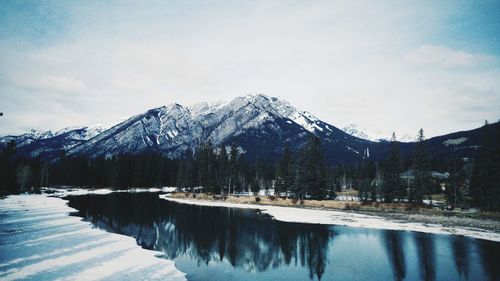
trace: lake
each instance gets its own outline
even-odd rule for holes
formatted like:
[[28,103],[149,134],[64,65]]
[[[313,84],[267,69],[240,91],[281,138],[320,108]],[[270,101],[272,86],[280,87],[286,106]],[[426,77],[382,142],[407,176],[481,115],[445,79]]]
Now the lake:
[[430,234],[414,232],[359,228],[341,226],[291,223],[276,221],[256,210],[186,205],[159,199],[157,193],[114,193],[105,195],[68,196],[69,206],[79,210],[74,214],[104,230],[133,237],[141,247],[162,252],[161,257],[174,261],[177,268],[186,274],[188,280],[400,280],[500,280],[500,243],[459,236]]

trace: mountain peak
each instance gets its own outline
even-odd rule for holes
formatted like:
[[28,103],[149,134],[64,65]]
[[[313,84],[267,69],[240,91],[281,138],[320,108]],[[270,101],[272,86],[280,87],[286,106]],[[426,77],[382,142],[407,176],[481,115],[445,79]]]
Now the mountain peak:
[[146,112],[148,113],[161,112],[167,110],[167,108],[171,106],[171,105],[167,106],[162,106],[155,108],[150,109]]
[[212,113],[221,107],[227,104],[228,102],[220,100],[216,100],[218,101],[208,102],[203,102],[197,103],[188,107],[188,109],[194,117],[195,116],[206,115]]
[[182,112],[187,111],[187,108],[182,105],[178,103],[172,103],[167,106],[163,106],[157,109],[160,109],[160,111],[165,112],[177,111]]
[[286,101],[282,100],[277,97],[274,97],[260,93],[256,94],[249,94],[241,98],[243,98],[254,103],[258,102],[271,103],[287,103]]

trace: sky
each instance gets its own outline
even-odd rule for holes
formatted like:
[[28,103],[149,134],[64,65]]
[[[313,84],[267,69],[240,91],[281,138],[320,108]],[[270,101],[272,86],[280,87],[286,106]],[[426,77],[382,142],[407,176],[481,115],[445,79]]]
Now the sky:
[[8,0],[0,2],[0,113],[0,135],[19,134],[33,128],[41,130],[56,130],[71,126],[96,124],[118,120],[175,102],[186,105],[204,101],[229,100],[239,96],[258,93],[281,98],[339,128],[353,123],[370,132],[389,136],[394,131],[399,135],[415,135],[421,127],[428,137],[479,127],[487,120],[494,123],[500,119],[500,1],[189,1],[36,1]]

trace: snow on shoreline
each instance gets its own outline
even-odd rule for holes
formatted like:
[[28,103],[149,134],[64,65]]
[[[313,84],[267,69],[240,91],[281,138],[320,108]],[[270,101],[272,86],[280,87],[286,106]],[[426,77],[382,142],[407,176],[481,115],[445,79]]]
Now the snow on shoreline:
[[152,188],[134,188],[122,190],[114,190],[106,188],[98,189],[73,188],[61,188],[43,187],[41,189],[42,193],[46,193],[53,196],[58,197],[71,196],[84,195],[91,194],[104,195],[112,193],[125,193],[148,192],[163,192],[167,193],[175,191],[177,189],[174,187]]
[[[26,195],[12,195],[0,200],[0,254],[0,280],[26,279],[51,280],[84,280],[88,279],[97,280],[186,280],[185,275],[176,268],[173,261],[155,257],[161,253],[141,248],[133,237],[111,233],[95,228],[88,222],[83,221],[80,217],[69,216],[69,212],[77,211],[67,205],[67,201],[60,198],[50,197],[46,194],[30,194]],[[102,190],[97,194],[103,194]]]
[[474,228],[458,227],[447,227],[436,224],[430,224],[401,222],[394,220],[389,220],[383,217],[346,212],[329,210],[320,210],[290,207],[263,205],[243,204],[186,199],[173,198],[165,194],[158,197],[170,201],[185,204],[220,207],[256,209],[273,217],[278,221],[302,223],[323,224],[380,229],[411,231],[438,234],[446,234],[461,235],[474,238],[500,242],[500,233],[497,233]]

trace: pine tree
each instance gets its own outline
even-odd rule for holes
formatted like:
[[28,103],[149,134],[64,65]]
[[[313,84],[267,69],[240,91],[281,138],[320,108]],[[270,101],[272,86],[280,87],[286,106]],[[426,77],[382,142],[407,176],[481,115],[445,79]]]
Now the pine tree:
[[300,181],[303,185],[302,195],[309,194],[312,198],[319,199],[324,199],[328,192],[327,188],[326,167],[324,152],[319,137],[311,137],[302,153],[301,170],[300,176],[302,177]]
[[224,193],[228,192],[229,174],[229,160],[227,152],[225,148],[221,147],[220,151],[217,157],[217,163],[218,161],[217,170],[217,185]]
[[305,184],[305,168],[302,161],[303,157],[303,152],[304,151],[300,150],[295,155],[296,158],[291,167],[293,178],[292,184],[290,188],[290,191],[294,198],[303,200],[305,196],[306,189]]
[[238,177],[239,171],[239,157],[238,148],[236,144],[232,144],[230,149],[228,173],[229,173],[228,178],[229,176],[228,183],[228,193],[234,193],[238,190],[240,189],[238,184],[239,180],[239,175]]
[[257,179],[253,179],[250,183],[250,189],[255,196],[258,195],[259,191],[260,191],[261,187],[258,180]]
[[193,171],[193,161],[192,152],[191,150],[187,150],[184,154],[184,155],[181,159],[178,169],[176,177],[176,185],[178,189],[191,188],[195,186],[195,183],[193,179],[194,174]]
[[279,162],[278,169],[278,175],[275,187],[275,191],[278,195],[282,193],[288,194],[293,184],[294,178],[294,171],[292,154],[288,146],[285,146],[282,156]]
[[401,182],[400,176],[401,172],[401,163],[398,144],[396,140],[396,135],[394,131],[391,140],[391,149],[388,156],[384,166],[383,181],[382,189],[385,202],[393,202],[395,198],[401,200],[404,195],[404,188]]
[[463,182],[463,176],[462,169],[461,160],[456,158],[451,159],[450,172],[450,177],[447,183],[445,193],[448,205],[452,206],[453,208],[461,204],[463,199],[460,188]]
[[500,211],[500,125],[496,125],[496,129],[494,132],[492,125],[488,125],[487,141],[485,145],[481,147],[475,160],[473,175],[471,182],[471,194],[475,203],[485,210]]
[[333,200],[334,199],[337,197],[336,191],[337,189],[335,180],[334,175],[331,168],[330,168],[328,169],[327,170],[327,174],[326,178],[327,182],[327,192],[328,198]]
[[370,196],[370,181],[366,179],[362,180],[361,180],[358,187],[358,196],[361,201],[365,202],[369,200]]
[[199,182],[206,192],[218,192],[215,182],[215,158],[211,141],[210,140],[199,148],[199,152],[197,153],[198,157],[197,161],[198,161]]
[[30,165],[24,161],[21,163],[19,163],[16,169],[16,174],[18,187],[21,192],[25,191],[29,191],[32,186],[32,177],[33,173],[31,165]]
[[1,153],[0,151],[0,193],[17,193],[16,174],[14,167],[13,159],[12,158],[15,153],[16,145],[15,141],[10,141],[7,145]]
[[428,195],[430,200],[431,190],[432,190],[431,177],[429,167],[429,162],[424,141],[425,139],[423,129],[419,129],[418,140],[414,156],[414,183],[413,187],[411,191],[411,201],[418,204],[422,204],[425,195]]

